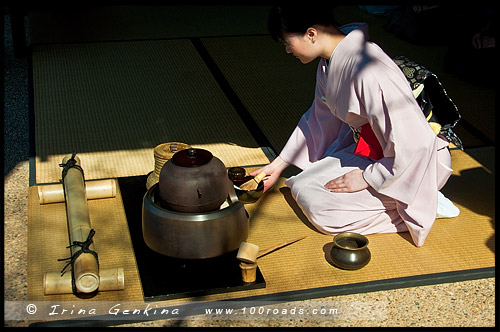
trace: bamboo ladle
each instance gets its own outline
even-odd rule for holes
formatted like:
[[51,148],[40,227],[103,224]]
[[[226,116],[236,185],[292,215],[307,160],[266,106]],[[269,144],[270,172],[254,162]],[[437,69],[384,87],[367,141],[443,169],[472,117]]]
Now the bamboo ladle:
[[255,263],[257,259],[274,251],[281,248],[303,239],[308,236],[303,236],[293,240],[287,241],[271,247],[260,251],[258,246],[254,244],[246,242],[241,242],[237,255],[237,259],[243,262],[248,263]]

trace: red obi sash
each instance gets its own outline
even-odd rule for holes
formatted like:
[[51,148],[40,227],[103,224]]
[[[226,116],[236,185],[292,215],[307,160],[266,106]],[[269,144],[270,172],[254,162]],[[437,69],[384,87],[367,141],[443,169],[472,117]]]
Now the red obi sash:
[[361,127],[360,135],[355,149],[354,154],[367,157],[369,158],[378,160],[384,157],[382,148],[371,127],[369,122]]

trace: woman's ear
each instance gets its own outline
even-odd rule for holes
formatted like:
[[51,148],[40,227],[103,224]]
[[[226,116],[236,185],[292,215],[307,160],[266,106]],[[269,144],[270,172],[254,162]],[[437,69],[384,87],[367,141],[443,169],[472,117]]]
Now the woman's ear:
[[313,27],[311,27],[306,30],[306,35],[305,33],[306,38],[312,42],[312,43],[316,43],[315,42],[317,38],[318,30]]

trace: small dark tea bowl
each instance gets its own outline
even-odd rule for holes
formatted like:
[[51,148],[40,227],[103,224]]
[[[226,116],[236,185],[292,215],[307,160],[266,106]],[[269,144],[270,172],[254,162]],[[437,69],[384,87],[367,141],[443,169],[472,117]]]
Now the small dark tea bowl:
[[253,176],[246,176],[245,173],[246,173],[244,169],[240,167],[233,167],[228,170],[228,176],[234,184],[235,188],[234,188],[237,196],[240,201],[245,204],[249,204],[254,203],[262,196],[264,188],[264,182],[262,181],[260,182],[255,190],[243,190],[239,188],[239,186],[250,180],[254,178]]
[[239,200],[240,201],[245,204],[254,203],[262,196],[264,187],[264,182],[262,181],[260,182],[255,190],[243,190],[239,188],[240,185],[254,178],[252,177],[254,176],[246,176],[241,180],[232,180],[232,181],[235,186],[235,191],[237,196]]
[[334,265],[342,269],[351,270],[359,269],[367,265],[371,258],[371,254],[367,246],[369,242],[367,238],[360,234],[352,232],[344,232],[335,236],[333,240],[333,246],[330,252],[330,257]]

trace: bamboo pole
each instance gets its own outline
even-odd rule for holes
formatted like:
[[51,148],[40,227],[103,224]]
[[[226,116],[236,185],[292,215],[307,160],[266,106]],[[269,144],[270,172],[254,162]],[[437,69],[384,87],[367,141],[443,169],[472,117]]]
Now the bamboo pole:
[[[69,235],[71,244],[78,242],[85,242],[87,239],[91,230],[90,218],[89,214],[83,173],[80,167],[70,167],[63,179],[63,183],[66,199],[66,207]],[[73,261],[73,273],[75,286],[78,292],[85,293],[90,293],[96,290],[99,286],[99,269],[96,257],[92,254],[87,252],[83,252]],[[76,246],[71,246],[71,255],[73,256],[82,247]],[[68,163],[72,156],[65,156],[62,162],[63,165]],[[77,166],[81,165],[80,158],[73,156]],[[90,250],[94,250],[93,242],[89,247]]]

